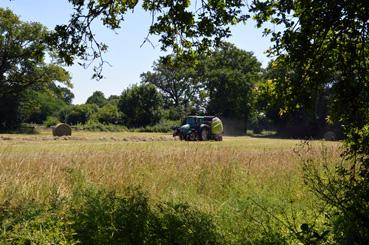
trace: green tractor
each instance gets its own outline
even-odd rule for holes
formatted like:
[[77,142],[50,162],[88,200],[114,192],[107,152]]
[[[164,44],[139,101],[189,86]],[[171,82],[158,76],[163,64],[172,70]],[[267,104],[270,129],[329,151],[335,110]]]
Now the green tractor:
[[212,140],[218,141],[222,141],[223,137],[223,126],[222,121],[218,118],[214,116],[188,116],[182,121],[182,126],[174,128],[173,138],[174,137],[178,136],[180,140],[195,141],[199,140],[203,141]]

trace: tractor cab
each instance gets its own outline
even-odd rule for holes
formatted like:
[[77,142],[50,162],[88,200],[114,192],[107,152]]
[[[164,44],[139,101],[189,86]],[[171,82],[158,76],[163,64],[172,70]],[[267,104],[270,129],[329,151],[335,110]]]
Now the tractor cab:
[[186,117],[182,122],[182,125],[186,125],[187,124],[191,126],[189,127],[195,127],[200,125],[204,122],[203,117],[197,116],[190,116]]

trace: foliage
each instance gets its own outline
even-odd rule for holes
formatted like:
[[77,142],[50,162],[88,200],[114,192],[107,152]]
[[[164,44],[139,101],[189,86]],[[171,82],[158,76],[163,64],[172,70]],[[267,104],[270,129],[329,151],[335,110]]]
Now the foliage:
[[[202,1],[194,5],[192,1],[187,0],[183,1],[145,0],[142,3],[142,8],[146,11],[151,13],[153,21],[149,28],[148,35],[160,35],[160,40],[163,50],[171,48],[179,54],[183,54],[183,50],[191,56],[191,49],[194,47],[200,50],[204,50],[214,44],[218,44],[222,38],[230,36],[230,26],[245,21],[249,16],[243,13],[242,8],[246,5],[242,0],[227,1]],[[58,47],[58,54],[68,65],[73,64],[76,56],[87,61],[101,57],[102,53],[108,48],[105,44],[99,43],[91,29],[91,26],[95,20],[100,19],[103,25],[114,30],[120,28],[126,14],[136,8],[138,4],[138,0],[128,1],[117,1],[69,1],[73,6],[73,12],[69,24],[56,26],[54,35],[49,40],[52,45]],[[101,67],[105,62],[102,58],[100,63],[95,69],[94,78],[102,78]],[[143,41],[150,42],[148,37]]]
[[148,72],[141,74],[142,83],[152,84],[160,91],[163,96],[166,109],[167,108],[175,108],[180,115],[184,116],[190,112],[190,106],[194,103],[196,95],[199,93],[200,87],[199,81],[196,72],[194,64],[179,58],[173,55],[172,57],[161,58],[158,62],[153,64],[153,72]]
[[81,178],[74,175],[74,192],[70,199],[63,198],[55,192],[52,201],[45,206],[32,201],[13,206],[8,202],[0,203],[0,221],[1,225],[0,239],[10,244],[49,244],[53,243],[62,244],[144,244],[200,244],[221,244],[221,238],[210,216],[195,209],[186,204],[179,204],[159,203],[154,206],[150,204],[147,194],[136,188],[129,188],[122,194],[97,188],[91,185],[87,186]]
[[[170,119],[178,119],[187,114],[213,114],[236,118],[246,119],[251,113],[251,109],[253,102],[252,88],[259,78],[260,64],[252,53],[241,50],[229,43],[222,43],[219,48],[205,54],[196,57],[196,59],[189,61],[178,55],[174,55],[160,59],[158,63],[154,65],[154,72],[148,72],[141,75],[143,82],[155,85],[163,95],[166,107],[169,113]],[[178,113],[173,113],[174,109]]]
[[[265,34],[271,34],[275,44],[272,53],[284,58],[287,64],[295,70],[296,79],[290,79],[288,86],[291,94],[286,98],[292,98],[307,95],[306,101],[314,103],[316,91],[326,88],[332,89],[332,98],[330,102],[330,119],[343,125],[347,136],[347,147],[343,157],[351,164],[351,168],[344,167],[338,168],[333,175],[325,178],[316,172],[307,172],[308,184],[316,195],[323,200],[328,207],[327,222],[330,226],[330,232],[335,242],[355,244],[363,244],[368,242],[368,235],[367,199],[369,170],[367,157],[369,153],[367,146],[367,123],[369,119],[369,90],[368,86],[369,74],[369,29],[368,20],[369,4],[366,0],[356,1],[293,1],[289,0],[269,1],[254,0],[251,9],[254,13],[259,26],[268,21],[282,26],[283,30],[272,31],[265,28]],[[290,110],[291,106],[285,109]]]
[[100,123],[107,124],[120,124],[120,123],[122,120],[122,115],[119,111],[117,105],[114,103],[107,103],[102,107],[98,109],[96,113],[94,113],[91,117],[92,120],[96,120]]
[[338,136],[340,131],[338,125],[328,125],[326,118],[329,118],[328,101],[332,101],[331,89],[322,87],[313,91],[306,89],[297,93],[294,92],[295,89],[300,90],[300,88],[294,88],[291,84],[298,80],[299,71],[290,67],[283,56],[281,56],[270,63],[264,74],[264,81],[258,84],[255,90],[256,96],[255,110],[261,115],[259,125],[265,128],[270,127],[277,130],[280,136],[297,137],[322,137],[326,131],[335,131]]
[[17,206],[13,206],[8,202],[4,202],[0,203],[0,208],[2,211],[0,215],[1,230],[0,239],[8,244],[48,244],[52,243],[63,244],[78,244],[73,238],[74,233],[70,226],[69,222],[65,219],[66,211],[61,209],[62,207],[57,207],[50,205],[46,207],[31,201],[28,201]]
[[229,43],[223,43],[220,47],[213,52],[211,54],[208,58],[204,59],[203,70],[203,74],[202,78],[209,96],[209,101],[207,107],[207,113],[210,114],[220,115],[226,117],[243,119],[246,121],[250,114],[253,100],[252,88],[259,78],[259,73],[261,70],[261,65],[257,60],[253,53],[241,50]]
[[116,193],[104,191],[94,191],[93,189],[82,193],[82,203],[78,206],[72,208],[72,217],[76,217],[75,221],[73,225],[76,232],[76,238],[82,243],[93,244],[124,244],[163,243],[167,244],[204,243],[217,243],[219,238],[211,219],[206,215],[184,204],[159,204],[157,208],[150,207],[149,201],[147,195],[138,190],[128,190],[128,193],[124,196],[117,195]]
[[23,114],[24,121],[33,123],[42,124],[49,117],[57,117],[61,110],[67,107],[67,105],[63,99],[59,98],[51,91],[47,90],[41,92],[31,91],[27,92],[28,101],[21,104],[20,112]]
[[[179,108],[177,108],[172,106],[163,110],[162,119],[167,120],[174,121],[183,119],[186,116],[183,111]],[[195,114],[201,114],[198,110],[196,113],[192,113]]]
[[60,110],[59,116],[60,120],[65,123],[73,125],[81,123],[82,124],[86,123],[94,113],[96,113],[98,109],[96,105],[92,104],[82,104],[80,105],[73,105],[66,108],[61,111]]
[[[333,92],[332,107],[332,118],[350,127],[356,125],[362,127],[368,120],[368,90],[366,82],[368,78],[368,49],[366,41],[368,33],[367,20],[368,5],[366,1],[350,2],[339,4],[335,1],[316,1],[310,2],[298,1],[292,5],[292,1],[254,1],[253,9],[256,13],[255,17],[260,25],[269,18],[274,23],[280,24],[285,27],[284,32],[266,30],[267,33],[272,33],[272,39],[276,41],[273,51],[277,54],[284,53],[284,58],[291,68],[296,70],[297,79],[293,79],[289,85],[291,96],[297,97],[311,90],[310,95],[315,91],[327,86],[332,88]],[[315,99],[306,97],[307,102],[313,103]],[[293,18],[286,13],[293,12]]]
[[222,238],[218,232],[216,227],[211,217],[193,208],[187,204],[164,203],[157,205],[158,214],[159,218],[156,219],[153,228],[155,236],[153,240],[157,243],[178,244],[222,244]]
[[73,129],[80,130],[96,132],[124,132],[128,131],[127,127],[123,125],[105,124],[98,122],[97,122],[93,120],[90,120],[86,122],[88,123],[83,124],[79,124],[73,125]]
[[94,104],[100,107],[104,106],[107,102],[107,100],[104,95],[103,92],[99,91],[96,91],[87,99],[86,104]]
[[0,51],[2,59],[0,66],[0,128],[15,128],[29,114],[22,105],[29,102],[31,98],[29,96],[34,91],[39,91],[48,87],[56,81],[63,83],[68,86],[71,86],[69,73],[61,67],[55,64],[46,64],[45,57],[50,49],[46,41],[48,34],[47,28],[38,23],[29,23],[23,22],[15,15],[11,11],[0,8],[0,30],[1,34],[0,39]]
[[61,86],[54,83],[50,84],[50,89],[52,92],[58,98],[59,98],[64,101],[67,105],[71,105],[74,98],[75,97],[73,93],[70,89],[71,87],[72,89],[72,84],[69,84],[68,87]]
[[49,116],[44,123],[45,126],[48,127],[54,126],[58,124],[60,122],[58,118],[57,117]]
[[135,85],[123,91],[120,98],[118,106],[119,111],[123,114],[123,123],[129,127],[142,127],[155,124],[160,121],[162,104],[163,100],[161,94],[157,92],[155,87],[152,85]]
[[134,129],[134,131],[139,132],[148,132],[167,133],[172,132],[174,127],[178,127],[180,125],[180,121],[179,120],[175,121],[169,120],[161,120],[160,122],[154,125],[141,128]]

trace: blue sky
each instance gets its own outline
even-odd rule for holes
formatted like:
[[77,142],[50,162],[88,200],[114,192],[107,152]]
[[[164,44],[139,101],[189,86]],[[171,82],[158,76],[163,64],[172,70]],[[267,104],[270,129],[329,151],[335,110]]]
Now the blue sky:
[[[96,90],[102,91],[107,97],[112,94],[119,95],[124,89],[133,84],[140,82],[139,74],[151,70],[153,62],[165,53],[160,51],[160,44],[156,42],[156,37],[150,38],[157,47],[154,48],[148,43],[140,47],[147,34],[151,19],[150,14],[145,12],[139,8],[136,8],[134,13],[127,15],[121,29],[116,32],[116,33],[99,25],[95,25],[94,29],[97,39],[105,43],[110,47],[104,57],[112,66],[104,66],[104,79],[99,81],[92,80],[92,69],[85,69],[77,65],[65,68],[71,73],[74,86],[73,91],[75,98],[73,102],[74,104],[84,103],[89,96]],[[52,29],[57,24],[61,24],[67,22],[72,11],[71,5],[65,0],[1,0],[0,7],[8,7],[24,21],[37,21]],[[262,37],[262,30],[256,28],[254,22],[249,22],[245,25],[240,25],[232,28],[232,37],[227,40],[233,43],[240,48],[248,51],[252,51],[261,63],[266,66],[269,60],[266,56],[264,52],[271,44],[268,37]]]

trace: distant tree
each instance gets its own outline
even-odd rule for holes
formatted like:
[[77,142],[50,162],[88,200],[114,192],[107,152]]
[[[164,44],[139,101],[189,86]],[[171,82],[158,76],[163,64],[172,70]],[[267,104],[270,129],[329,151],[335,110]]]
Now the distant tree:
[[120,96],[116,95],[113,95],[109,96],[108,100],[107,98],[108,102],[112,102],[111,103],[113,102],[114,103],[119,101]]
[[41,124],[49,117],[58,117],[60,111],[70,105],[73,97],[74,99],[74,95],[68,87],[57,85],[54,83],[52,83],[48,86],[41,90],[26,90],[27,95],[24,97],[29,98],[20,104],[20,110],[18,113],[23,117],[25,122],[37,123]]
[[108,124],[120,124],[122,120],[122,115],[120,111],[118,110],[117,103],[113,102],[105,104],[103,107],[99,108],[97,112],[96,113],[92,115],[92,119],[95,120],[96,120],[101,123]]
[[155,86],[148,84],[143,84],[141,85],[135,85],[123,91],[119,101],[118,107],[119,111],[123,114],[123,121],[127,126],[132,127],[141,127],[149,125],[153,125],[159,122],[161,118],[161,112],[163,101],[161,94],[156,90]]
[[194,100],[196,95],[199,91],[200,87],[194,64],[178,59],[174,55],[165,59],[160,59],[158,62],[154,63],[153,72],[148,72],[141,74],[142,83],[152,84],[162,93],[165,103],[165,108],[172,108],[180,113],[189,112],[191,104]]
[[51,83],[51,88],[50,88],[57,97],[63,100],[66,104],[71,105],[73,100],[75,96],[71,90],[69,89],[72,87],[60,86],[59,86],[53,83],[52,85]]
[[11,11],[0,8],[0,99],[0,128],[14,128],[30,114],[31,107],[19,108],[33,98],[29,96],[31,91],[39,91],[47,88],[56,81],[63,83],[71,87],[69,74],[61,67],[55,64],[46,64],[45,59],[46,55],[51,48],[47,45],[48,35],[47,29],[39,23],[29,23],[23,22],[14,14]]
[[60,111],[59,115],[60,121],[73,125],[78,124],[85,124],[90,118],[93,114],[97,112],[98,108],[95,104],[82,104],[80,105],[72,105]]
[[243,119],[246,122],[250,114],[253,100],[252,88],[259,79],[261,68],[261,64],[252,53],[239,49],[232,44],[228,43],[223,43],[221,46],[211,53],[208,57],[203,59],[203,71],[202,78],[207,90],[208,98],[207,113],[212,114],[221,115],[227,117]]
[[29,99],[28,101],[21,104],[21,111],[28,107],[29,115],[24,115],[25,119],[23,119],[27,122],[42,124],[48,117],[58,117],[60,111],[68,106],[65,101],[57,97],[51,93],[45,92],[40,92],[30,91],[30,98],[32,94],[32,99]]
[[107,103],[107,98],[106,100],[104,93],[100,91],[96,91],[87,99],[86,104],[94,104],[98,106],[99,107],[101,107]]

